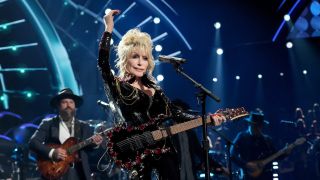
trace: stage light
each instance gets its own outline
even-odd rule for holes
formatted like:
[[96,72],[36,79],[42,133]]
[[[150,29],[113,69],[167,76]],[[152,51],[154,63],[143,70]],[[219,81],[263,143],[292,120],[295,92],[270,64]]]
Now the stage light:
[[211,79],[214,81],[212,82],[217,82],[219,80],[216,78]]
[[282,72],[280,72],[280,76],[284,76],[284,73]]
[[273,169],[279,169],[279,167],[277,166],[273,166]]
[[274,172],[273,177],[278,177],[278,175],[279,174],[275,173]]
[[26,96],[27,98],[31,98],[33,96],[32,92],[26,92]]
[[160,82],[164,80],[164,76],[160,74],[159,75],[158,74],[156,78],[158,79],[156,80]]
[[80,15],[84,15],[84,11],[82,11],[81,10]]
[[279,178],[273,178],[273,180],[279,180]]
[[64,5],[67,6],[68,4],[68,2],[66,1],[64,1]]
[[[199,175],[200,178],[205,178],[205,173],[202,173],[200,174]],[[212,173],[210,173],[210,177],[213,177],[215,175]]]
[[262,79],[263,76],[260,74],[258,74],[258,78],[261,79]]
[[320,7],[319,2],[315,1],[313,1],[310,6],[310,12],[311,12],[313,16],[317,16],[320,15]]
[[26,73],[25,72],[25,69],[21,69],[18,71],[22,74]]
[[157,45],[156,44],[155,49],[157,52],[161,52],[162,50],[162,46],[161,45]]
[[4,101],[5,99],[4,95],[1,95],[0,98],[1,101]]
[[303,74],[306,75],[307,74],[307,70],[303,70]]
[[223,53],[223,49],[221,48],[217,48],[216,52],[218,55],[222,55]]
[[95,20],[94,23],[97,24],[98,24],[98,20]]
[[215,29],[217,29],[217,30],[221,28],[221,23],[220,22],[216,22],[214,25]]
[[2,27],[3,29],[7,29],[7,25],[3,25]]
[[293,47],[293,43],[289,41],[289,42],[286,43],[286,47],[289,48],[289,49]]
[[17,49],[17,47],[15,46],[13,46],[11,47],[12,51],[16,51]]
[[235,78],[236,80],[240,80],[240,76],[236,76]]
[[153,19],[153,21],[155,24],[159,24],[160,22],[160,18],[156,17]]
[[289,14],[285,14],[287,15],[284,15],[284,20],[288,22],[289,20],[290,22],[290,18],[291,19]]
[[278,164],[278,162],[274,161],[276,162],[272,162],[272,165],[277,166]]

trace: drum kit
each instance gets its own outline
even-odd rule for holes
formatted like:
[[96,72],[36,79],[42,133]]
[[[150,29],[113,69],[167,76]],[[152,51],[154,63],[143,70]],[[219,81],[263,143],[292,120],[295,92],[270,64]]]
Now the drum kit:
[[34,124],[30,123],[24,123],[21,116],[11,112],[5,111],[0,113],[0,174],[0,179],[13,179],[17,180],[24,179],[34,179],[34,177],[39,177],[36,171],[36,160],[34,155],[30,153],[27,147],[29,138],[30,138],[38,126]]

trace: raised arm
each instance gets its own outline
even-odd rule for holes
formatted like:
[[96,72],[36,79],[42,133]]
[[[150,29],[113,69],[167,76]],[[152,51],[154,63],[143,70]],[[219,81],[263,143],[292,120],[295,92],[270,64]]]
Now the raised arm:
[[113,93],[116,81],[115,83],[115,78],[111,71],[111,67],[109,62],[110,48],[110,43],[114,26],[114,22],[113,20],[115,15],[119,14],[121,12],[118,10],[111,10],[108,14],[104,16],[105,31],[102,36],[100,42],[99,46],[98,63],[98,69],[100,70],[104,83],[109,86],[112,90]]

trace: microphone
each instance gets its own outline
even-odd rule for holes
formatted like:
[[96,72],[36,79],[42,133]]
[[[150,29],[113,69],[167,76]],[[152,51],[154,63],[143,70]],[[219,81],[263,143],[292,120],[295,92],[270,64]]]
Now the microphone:
[[109,108],[114,112],[115,111],[115,107],[113,103],[113,102],[110,101],[110,103],[107,103],[101,100],[98,100],[97,103],[99,105],[105,109]]
[[186,59],[175,57],[166,56],[162,55],[159,55],[159,61],[164,62],[175,64],[182,64],[186,62]]

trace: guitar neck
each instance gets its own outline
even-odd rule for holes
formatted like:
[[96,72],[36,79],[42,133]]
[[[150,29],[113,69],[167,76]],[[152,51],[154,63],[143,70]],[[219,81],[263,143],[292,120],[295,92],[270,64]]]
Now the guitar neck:
[[67,151],[70,155],[71,154],[91,144],[92,144],[93,141],[91,137],[87,139],[68,148]]
[[[163,129],[156,130],[151,132],[152,136],[155,141],[160,140],[169,136],[172,135],[189,130],[200,126],[204,123],[202,123],[202,119],[201,117],[199,118],[182,123],[171,126],[167,128]],[[232,120],[240,118],[248,115],[248,112],[243,108],[237,108],[235,109],[230,109],[220,110],[218,113],[226,118],[226,120]],[[206,123],[210,123],[211,121],[210,116],[209,115],[206,119]]]
[[282,149],[272,155],[265,159],[260,162],[263,164],[264,167],[266,165],[275,159],[284,154],[285,154],[287,149],[292,149],[297,145],[293,144],[290,144],[289,146]]
[[[153,131],[151,132],[154,140],[160,140],[167,137],[171,135],[178,134],[178,133],[186,131],[200,126],[202,125],[202,118],[199,118],[192,120],[182,123],[171,126],[166,129],[162,129]],[[208,117],[206,121],[208,124],[210,121],[210,119]]]

